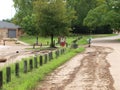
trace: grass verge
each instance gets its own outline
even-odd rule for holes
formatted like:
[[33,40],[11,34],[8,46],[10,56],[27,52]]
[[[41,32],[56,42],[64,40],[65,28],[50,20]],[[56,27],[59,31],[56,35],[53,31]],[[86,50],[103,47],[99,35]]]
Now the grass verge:
[[[67,49],[65,53],[65,54],[62,55],[56,59],[55,57],[51,62],[47,62],[49,63],[43,65],[43,66],[36,69],[34,69],[30,72],[26,73],[28,74],[20,73],[20,77],[17,77],[13,74],[15,74],[13,70],[12,72],[12,76],[11,74],[12,78],[12,81],[8,83],[5,83],[5,80],[4,83],[3,88],[0,90],[29,90],[33,88],[34,88],[34,87],[39,81],[43,80],[46,75],[51,72],[58,67],[72,58],[72,57],[81,52],[85,50],[84,49],[83,47],[76,49]],[[21,61],[20,64],[21,67],[23,62],[23,61]],[[3,71],[5,76],[5,71],[6,73],[5,69]],[[20,72],[23,72],[22,68],[21,70],[20,68]],[[13,68],[14,68],[14,65],[10,66]]]

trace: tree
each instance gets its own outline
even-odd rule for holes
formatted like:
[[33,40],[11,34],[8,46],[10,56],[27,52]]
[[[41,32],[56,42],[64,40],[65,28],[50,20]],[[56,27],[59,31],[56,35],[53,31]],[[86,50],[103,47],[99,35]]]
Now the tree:
[[119,30],[120,26],[120,16],[118,8],[113,8],[113,6],[116,7],[118,7],[118,4],[115,5],[112,3],[117,1],[111,0],[113,1],[105,0],[106,2],[102,4],[101,4],[94,9],[89,11],[87,16],[84,20],[84,25],[86,25],[86,26],[95,28],[99,26],[111,25],[110,26],[110,27],[115,29]]
[[24,17],[23,18],[21,22],[21,25],[24,30],[28,35],[32,35],[38,37],[39,33],[39,32],[36,27],[35,16],[33,13],[32,15],[28,15]]
[[41,0],[37,0],[35,3],[34,12],[35,10],[36,19],[36,23],[41,35],[46,36],[51,36],[51,47],[55,47],[53,40],[53,37],[56,35],[63,35],[61,36],[68,34],[70,25],[71,23],[72,18],[71,20],[72,15],[71,17],[70,14],[71,16],[70,12],[67,11],[66,4],[66,3],[62,1],[64,0],[52,0],[48,2],[48,1]]
[[112,10],[108,11],[110,12],[107,12],[105,17],[104,18],[103,22],[102,22],[104,25],[107,24],[111,26],[111,28],[112,28],[117,31],[120,31],[120,14]]
[[28,15],[32,15],[33,9],[33,1],[36,1],[34,0],[13,0],[15,9],[16,9],[16,14],[14,18],[16,22],[16,23],[20,25],[22,21],[22,19]]
[[97,1],[95,0],[67,0],[67,2],[69,5],[69,6],[73,7],[76,13],[75,12],[75,16],[78,18],[72,21],[72,28],[74,29],[73,32],[76,31],[76,32],[80,32],[80,34],[83,30],[81,29],[85,29],[88,27],[84,26],[83,22],[84,20],[84,19],[87,15],[90,10],[95,8],[97,4]]
[[36,44],[38,44],[38,37],[39,33],[36,27],[35,16],[33,13],[33,2],[36,0],[13,0],[14,2],[14,6],[16,10],[16,14],[12,21],[17,24],[21,26],[23,28],[24,32],[28,34],[28,35],[32,35],[36,36]]
[[98,7],[94,9],[89,11],[87,16],[84,20],[84,25],[85,25],[91,28],[96,28],[96,27],[101,25],[102,23],[103,18],[106,12],[107,12],[106,5],[102,5],[98,6]]

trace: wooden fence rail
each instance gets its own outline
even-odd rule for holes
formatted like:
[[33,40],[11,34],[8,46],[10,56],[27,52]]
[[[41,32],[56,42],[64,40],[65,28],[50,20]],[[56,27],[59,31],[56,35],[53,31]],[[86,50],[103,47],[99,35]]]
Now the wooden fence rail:
[[[32,71],[34,68],[38,68],[39,66],[43,66],[43,64],[47,64],[47,62],[52,60],[53,59],[53,52],[49,52],[48,54],[42,55],[39,56],[39,62],[37,56],[36,56],[32,59],[28,60],[30,61],[24,60],[23,63],[23,73],[25,73],[25,75],[28,71]],[[11,67],[7,66],[9,67],[6,67],[6,81],[7,83],[11,82],[11,76],[12,72],[11,71]],[[15,65],[14,71],[15,69],[14,73],[15,71],[15,76],[18,77],[19,77],[21,72],[20,71],[20,66],[18,62],[16,63],[15,64]],[[55,52],[55,56],[54,57],[57,58],[61,55],[64,54],[65,50],[63,49],[59,50],[56,50]],[[3,78],[4,80],[3,75],[3,71],[0,71],[0,88],[2,88],[3,84]],[[44,60],[43,58],[44,55]]]

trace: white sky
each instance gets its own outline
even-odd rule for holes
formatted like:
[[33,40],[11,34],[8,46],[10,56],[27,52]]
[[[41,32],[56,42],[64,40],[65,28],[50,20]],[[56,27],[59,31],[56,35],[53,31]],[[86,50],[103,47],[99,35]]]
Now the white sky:
[[13,4],[13,0],[0,0],[0,20],[7,19],[11,19],[15,14],[15,10]]

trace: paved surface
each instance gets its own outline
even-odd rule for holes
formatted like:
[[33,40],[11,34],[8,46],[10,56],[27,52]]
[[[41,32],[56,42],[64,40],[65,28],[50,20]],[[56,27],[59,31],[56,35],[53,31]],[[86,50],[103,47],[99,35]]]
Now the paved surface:
[[120,35],[117,36],[104,38],[100,38],[93,40],[93,45],[98,46],[109,47],[113,49],[112,53],[110,53],[107,57],[107,59],[111,66],[110,68],[110,72],[112,76],[113,77],[115,90],[120,90],[120,41],[117,40],[120,39]]

